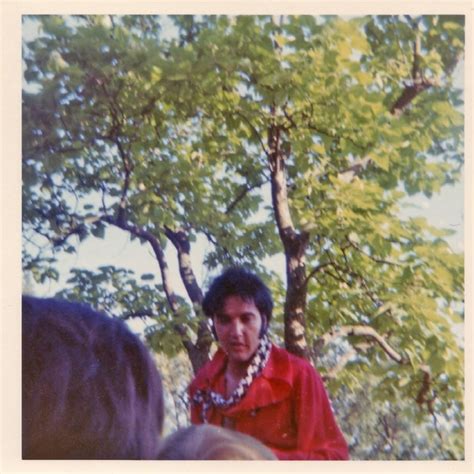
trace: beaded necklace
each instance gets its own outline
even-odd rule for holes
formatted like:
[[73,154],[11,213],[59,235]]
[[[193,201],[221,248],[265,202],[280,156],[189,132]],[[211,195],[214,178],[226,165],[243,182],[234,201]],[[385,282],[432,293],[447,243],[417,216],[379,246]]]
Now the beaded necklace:
[[220,394],[211,390],[198,390],[193,397],[193,401],[198,404],[202,405],[201,417],[204,423],[208,423],[207,416],[208,410],[212,405],[217,407],[226,409],[238,403],[244,397],[253,381],[263,370],[269,358],[271,350],[271,342],[266,334],[259,340],[259,345],[250,365],[248,366],[246,374],[240,381],[237,387],[227,399]]

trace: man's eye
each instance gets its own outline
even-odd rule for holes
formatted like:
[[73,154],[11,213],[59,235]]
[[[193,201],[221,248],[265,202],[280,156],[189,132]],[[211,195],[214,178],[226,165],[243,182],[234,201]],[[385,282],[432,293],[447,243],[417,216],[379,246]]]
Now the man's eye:
[[221,324],[227,324],[229,322],[229,318],[224,316],[219,316],[216,318],[218,323]]

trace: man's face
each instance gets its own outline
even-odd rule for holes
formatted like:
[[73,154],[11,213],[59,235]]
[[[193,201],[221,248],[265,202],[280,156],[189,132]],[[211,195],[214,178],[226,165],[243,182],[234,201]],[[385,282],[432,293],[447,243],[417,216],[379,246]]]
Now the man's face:
[[229,296],[224,301],[223,307],[218,311],[214,317],[214,324],[220,346],[226,352],[231,363],[244,364],[250,360],[256,351],[259,343],[259,336],[264,319],[252,300],[247,301],[238,296]]

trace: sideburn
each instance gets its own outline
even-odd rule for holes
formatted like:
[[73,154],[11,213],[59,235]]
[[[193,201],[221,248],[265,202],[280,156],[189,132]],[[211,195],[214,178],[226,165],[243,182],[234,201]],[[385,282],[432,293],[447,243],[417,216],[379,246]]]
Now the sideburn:
[[268,319],[266,315],[262,314],[261,315],[262,321],[261,330],[260,328],[259,338],[261,339],[266,333],[268,329]]

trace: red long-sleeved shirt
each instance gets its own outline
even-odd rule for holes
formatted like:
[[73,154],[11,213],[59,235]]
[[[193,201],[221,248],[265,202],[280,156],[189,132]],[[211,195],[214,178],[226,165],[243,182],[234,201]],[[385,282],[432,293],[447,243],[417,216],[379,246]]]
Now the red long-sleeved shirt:
[[[243,399],[236,405],[225,410],[211,407],[207,415],[209,423],[220,426],[231,426],[236,430],[257,438],[273,451],[280,460],[349,460],[347,444],[335,420],[321,377],[308,362],[273,345],[270,357],[263,371],[252,383]],[[225,383],[224,376],[227,358],[220,348],[211,361],[202,368],[190,385],[191,400],[197,389],[212,390],[225,395]],[[201,406],[192,401],[191,406],[191,423],[201,424]]]

